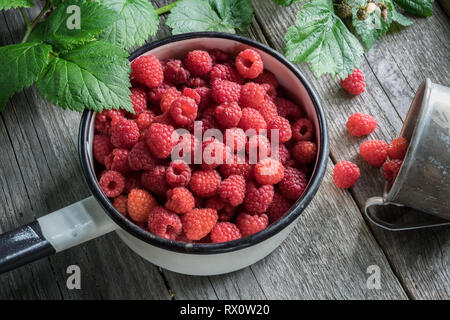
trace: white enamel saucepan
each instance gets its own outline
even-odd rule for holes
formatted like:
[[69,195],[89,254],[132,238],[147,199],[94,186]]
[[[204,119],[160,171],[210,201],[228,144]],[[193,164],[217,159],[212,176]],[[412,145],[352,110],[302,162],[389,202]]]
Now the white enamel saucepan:
[[180,273],[194,275],[211,275],[227,273],[246,267],[265,257],[281,244],[295,226],[301,214],[317,191],[326,169],[329,149],[326,120],[318,98],[310,84],[294,65],[279,53],[260,43],[240,36],[222,33],[205,32],[178,35],[148,44],[136,51],[130,56],[130,60],[150,53],[161,59],[183,57],[188,51],[196,49],[220,49],[234,54],[246,48],[255,48],[261,55],[267,69],[276,75],[281,85],[286,88],[299,105],[303,106],[304,110],[315,126],[318,151],[315,167],[306,190],[303,195],[281,219],[264,230],[251,236],[230,242],[215,244],[191,244],[171,241],[156,236],[140,228],[119,213],[100,189],[94,168],[94,160],[92,149],[94,130],[94,113],[88,110],[84,113],[80,124],[79,141],[79,154],[84,175],[93,196],[40,218],[36,221],[0,236],[0,274],[48,255],[64,250],[113,231],[134,251],[147,260],[163,268]]

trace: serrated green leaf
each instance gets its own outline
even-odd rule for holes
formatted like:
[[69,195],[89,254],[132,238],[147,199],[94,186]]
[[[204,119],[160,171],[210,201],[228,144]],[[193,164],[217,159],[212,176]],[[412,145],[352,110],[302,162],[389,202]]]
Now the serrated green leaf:
[[210,4],[213,9],[217,12],[219,16],[225,24],[229,25],[236,29],[244,30],[248,27],[252,20],[254,14],[251,0],[209,0]]
[[434,0],[393,0],[396,4],[404,9],[408,12],[416,15],[423,16],[427,17],[432,15],[432,12]]
[[7,10],[11,8],[16,8],[23,7],[28,8],[34,6],[34,1],[32,0],[0,0],[0,10]]
[[129,111],[133,110],[130,97],[129,62],[126,58],[127,53],[118,47],[111,44],[99,41],[94,41],[53,59],[42,73],[37,82],[37,87],[41,94],[54,104],[66,109],[75,110],[81,112],[86,108],[100,112],[104,109],[117,109],[121,108]]
[[332,0],[316,0],[306,4],[298,13],[297,19],[294,26],[289,27],[285,38],[287,42],[286,49],[286,55],[288,59],[297,63],[304,62],[310,63],[311,68],[318,78],[326,72],[344,79],[349,74],[353,72],[353,68],[359,68],[361,64],[364,50],[356,37],[352,35],[340,18],[334,13]]
[[394,2],[392,1],[394,0],[385,0],[386,2],[391,4],[392,12],[392,21],[395,22],[404,27],[409,26],[413,24],[413,21],[399,12],[398,11]]
[[38,79],[39,75],[46,65],[48,64],[49,54],[52,49],[49,45],[28,42],[28,43],[10,45],[6,46],[0,47],[0,56],[2,60],[0,64],[0,112],[4,108],[7,101],[13,94],[20,91],[24,88],[28,87]]
[[155,35],[158,29],[159,22],[159,18],[152,4],[146,0],[102,0],[100,2],[119,13],[120,18],[116,22],[112,24],[100,34],[99,39],[116,45],[126,50],[130,49],[133,45],[141,45],[151,36]]

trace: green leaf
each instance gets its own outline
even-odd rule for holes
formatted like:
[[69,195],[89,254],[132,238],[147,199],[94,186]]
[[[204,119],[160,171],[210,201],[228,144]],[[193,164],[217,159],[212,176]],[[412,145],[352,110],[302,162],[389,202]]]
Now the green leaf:
[[11,8],[16,8],[23,7],[28,8],[34,6],[34,1],[32,0],[0,0],[0,10],[7,10]]
[[400,25],[405,27],[413,24],[413,21],[405,16],[399,12],[397,10],[396,6],[393,2],[393,0],[384,0],[387,2],[391,4],[392,10],[392,21],[397,23]]
[[427,17],[432,15],[433,4],[434,0],[393,0],[396,4],[404,9],[408,12],[416,15],[423,16]]
[[152,4],[147,0],[101,0],[105,5],[114,10],[120,15],[120,18],[101,33],[99,39],[112,43],[126,50],[130,49],[133,45],[141,45],[151,36],[155,35],[158,29],[159,22],[159,18]]
[[19,92],[24,88],[28,87],[37,80],[41,72],[48,63],[49,58],[49,54],[52,49],[49,45],[28,42],[28,43],[10,45],[6,46],[0,47],[0,56],[2,60],[0,64],[0,112],[4,108],[7,101],[15,92]]
[[289,27],[285,38],[287,42],[286,49],[286,55],[288,59],[297,63],[304,62],[310,63],[311,68],[318,78],[326,72],[344,79],[349,74],[353,72],[354,67],[359,68],[361,64],[364,50],[356,37],[352,35],[340,18],[334,13],[332,0],[316,0],[306,4],[298,13],[297,19],[294,26]]
[[251,1],[243,0],[181,0],[171,11],[166,22],[167,25],[172,28],[172,33],[177,34],[190,32],[207,31],[215,31],[231,33],[235,33],[237,28],[243,30],[248,27],[253,17],[253,9],[251,5]]
[[[52,44],[57,51],[62,51],[73,48],[77,46],[92,40],[103,30],[115,22],[118,18],[117,13],[96,2],[83,0],[66,0],[57,7],[44,22],[40,24],[32,34],[31,39],[34,41],[40,40],[44,42]],[[81,24],[74,23],[78,20]]]
[[130,88],[129,75],[130,69],[126,52],[114,45],[99,41],[94,41],[53,59],[41,74],[37,82],[37,87],[41,94],[54,104],[66,109],[67,108],[81,112],[86,108],[100,112],[104,109],[117,109],[121,108],[129,111],[133,111],[130,96]]

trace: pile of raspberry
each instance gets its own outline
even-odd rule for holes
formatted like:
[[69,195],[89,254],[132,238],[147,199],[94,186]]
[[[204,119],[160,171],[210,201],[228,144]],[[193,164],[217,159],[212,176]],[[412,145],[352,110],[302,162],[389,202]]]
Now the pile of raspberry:
[[[140,56],[131,63],[131,99],[135,114],[115,110],[106,110],[96,115],[93,151],[98,167],[99,185],[118,211],[142,228],[158,236],[171,240],[192,243],[219,243],[246,237],[261,231],[284,215],[304,192],[317,155],[313,124],[279,84],[274,74],[264,69],[263,60],[257,51],[248,48],[235,56],[219,50],[208,51],[194,50],[181,59],[176,58],[160,61],[153,55]],[[196,147],[203,151],[203,161],[199,164],[186,163],[182,160],[172,160],[172,150],[191,150],[191,160]],[[194,133],[194,127],[203,132],[212,128],[220,129],[224,136],[235,141],[231,149],[228,142],[209,137],[199,142]],[[279,129],[279,158],[270,157],[272,136],[263,132]],[[252,165],[248,154],[263,151]],[[217,156],[213,162],[205,160],[208,149]],[[181,136],[173,132],[179,127],[190,132]],[[244,133],[251,128],[257,133],[250,138]]]
[[[382,167],[382,172],[386,181],[390,183],[394,182],[401,167],[409,146],[409,142],[405,137],[400,137],[395,139],[389,144],[381,140],[369,140],[362,143],[359,149],[360,156],[371,165],[377,167]],[[355,184],[360,177],[360,170],[357,165],[349,161],[340,161],[335,166],[333,172],[333,179],[336,185],[340,188],[349,188]],[[377,126],[377,120],[369,115],[362,113],[356,113],[350,116],[346,124],[347,129],[352,136],[359,137],[366,136],[374,132]]]

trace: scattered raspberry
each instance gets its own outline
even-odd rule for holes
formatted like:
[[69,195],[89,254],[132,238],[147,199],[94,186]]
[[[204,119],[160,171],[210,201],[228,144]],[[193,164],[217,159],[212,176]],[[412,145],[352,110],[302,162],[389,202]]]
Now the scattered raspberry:
[[250,129],[253,129],[257,132],[255,133],[259,133],[263,130],[267,130],[267,124],[263,117],[262,116],[256,109],[250,108],[243,108],[242,111],[242,116],[238,126],[239,127],[246,131]]
[[246,194],[244,204],[247,211],[252,214],[260,214],[265,213],[273,198],[274,193],[274,189],[272,185],[267,185],[257,186],[252,182],[247,182]]
[[187,80],[187,85],[192,88],[204,87],[207,86],[207,82],[203,79],[199,77],[192,77]]
[[211,241],[214,243],[219,243],[231,241],[236,240],[241,238],[241,233],[237,226],[235,224],[228,222],[218,222],[211,232]]
[[279,85],[278,81],[276,77],[272,72],[265,70],[258,77],[253,80],[255,83],[262,84],[269,84],[276,89]]
[[199,94],[200,98],[200,101],[198,105],[199,110],[202,110],[209,106],[211,103],[212,97],[211,92],[213,91],[209,88],[205,87],[198,87],[194,90]]
[[111,127],[116,125],[119,121],[123,119],[123,114],[121,111],[115,110],[103,110],[102,113],[97,113],[95,117],[94,124],[95,129],[100,133],[107,135],[110,133],[110,129]]
[[130,168],[135,171],[144,170],[150,170],[155,167],[155,163],[154,159],[146,142],[144,141],[140,141],[134,146],[129,154],[128,159],[128,163]]
[[270,223],[273,223],[280,219],[284,214],[288,212],[292,205],[292,202],[283,197],[282,195],[276,192],[275,193],[273,199],[267,210],[266,214],[268,215]]
[[171,60],[166,61],[165,65],[164,66],[164,80],[169,82],[170,83],[176,85],[178,85],[186,83],[190,76],[190,75],[189,71],[184,68],[182,62],[183,61],[170,59]]
[[158,123],[153,123],[148,130],[146,140],[149,147],[152,152],[157,158],[161,159],[165,159],[171,154],[173,146],[178,142],[178,138],[177,134],[175,130],[172,126]]
[[169,185],[173,187],[184,187],[188,185],[191,178],[191,169],[188,164],[181,160],[176,160],[171,162],[169,167],[166,171],[166,179]]
[[144,111],[145,112],[140,113],[135,122],[137,122],[136,123],[138,127],[141,132],[149,128],[153,121],[155,117],[155,115],[152,111],[148,110]]
[[246,146],[247,155],[248,155],[250,160],[252,164],[258,162],[256,161],[261,160],[271,155],[271,145],[267,137],[262,135],[255,135],[250,137]]
[[238,155],[234,155],[233,160],[228,163],[223,164],[220,168],[222,175],[226,178],[232,175],[239,175],[243,176],[246,180],[250,180],[253,176],[253,167],[246,158],[240,157]]
[[272,100],[266,97],[263,102],[257,109],[263,117],[266,122],[268,123],[275,119],[278,115],[277,107],[276,106]]
[[348,161],[339,161],[335,166],[333,170],[333,179],[336,185],[340,188],[348,188],[354,185],[360,176],[360,171],[356,164]]
[[341,87],[351,94],[354,95],[358,95],[364,92],[365,88],[364,74],[361,70],[354,68],[354,70],[352,74],[348,76],[345,80],[341,79],[340,82]]
[[313,139],[314,135],[314,127],[312,123],[309,119],[303,118],[295,122],[293,126],[292,127],[292,135],[295,141],[310,141]]
[[160,101],[160,106],[161,110],[163,113],[168,112],[173,102],[182,95],[175,87],[171,87],[165,92]]
[[184,214],[188,212],[193,209],[195,205],[195,201],[193,196],[189,190],[183,187],[178,187],[173,189],[172,189],[167,192],[167,201],[165,205],[166,208],[179,214]]
[[346,126],[351,135],[358,137],[370,134],[376,129],[377,123],[376,119],[369,115],[362,113],[358,112],[350,116],[347,121]]
[[104,159],[105,161],[105,165],[107,170],[111,170],[121,172],[119,173],[125,174],[129,172],[131,170],[129,165],[128,162],[129,151],[125,149],[122,149],[116,148]]
[[299,141],[295,146],[292,152],[293,156],[298,163],[302,165],[306,165],[312,162],[316,159],[317,153],[317,147],[315,143],[310,141]]
[[116,210],[124,216],[127,216],[128,210],[127,208],[128,204],[127,205],[128,200],[127,196],[123,195],[116,197],[113,202],[113,206],[114,206]]
[[195,101],[196,104],[198,105],[201,101],[201,97],[199,93],[194,89],[190,88],[184,88],[182,93],[183,95],[184,96],[190,98]]
[[126,194],[127,194],[132,190],[141,188],[142,184],[141,183],[141,173],[139,172],[131,172],[130,174],[129,172],[125,178],[125,185],[123,193]]
[[123,191],[125,184],[125,180],[124,176],[120,173],[116,171],[106,171],[106,172],[102,174],[99,183],[101,189],[106,196],[111,198],[119,196]]
[[105,164],[105,157],[109,155],[112,151],[113,147],[110,141],[109,137],[101,134],[98,134],[94,136],[93,145],[93,151],[94,157],[96,161],[103,165]]
[[148,92],[147,95],[147,99],[151,102],[156,103],[154,104],[159,104],[161,100],[164,95],[171,87],[172,86],[165,82],[164,81],[161,85],[155,88],[151,88]]
[[284,143],[288,141],[292,138],[292,133],[291,126],[288,120],[285,118],[278,116],[271,121],[267,124],[268,133],[270,138],[275,133],[271,130],[278,130],[278,134],[279,138],[278,142],[280,143]]
[[215,139],[211,139],[209,140],[203,141],[202,148],[202,152],[203,160],[201,165],[203,169],[212,169],[216,168],[220,165],[225,164],[228,158],[232,159],[231,158],[231,150],[224,144]]
[[141,56],[131,62],[131,68],[132,70],[131,77],[140,82],[146,85],[150,88],[158,87],[162,84],[164,76],[162,66],[159,60],[155,56],[151,55],[147,55],[145,56]]
[[149,231],[156,235],[169,240],[175,240],[182,232],[182,225],[180,217],[176,214],[162,207],[156,206],[150,213],[148,216],[148,225]]
[[235,64],[238,71],[244,78],[254,79],[261,75],[264,69],[264,65],[261,57],[259,53],[252,49],[247,49],[239,53],[239,54],[236,58]]
[[300,107],[295,104],[291,101],[286,99],[278,97],[274,99],[274,102],[277,108],[278,112],[279,115],[285,118],[296,120],[302,117],[303,115],[300,109]]
[[395,180],[402,165],[402,160],[396,159],[388,161],[386,161],[382,167],[383,175],[386,181],[391,182],[395,181]]
[[149,171],[145,171],[142,175],[141,180],[142,186],[149,191],[156,195],[166,195],[169,188],[169,186],[166,180],[166,167],[162,166],[156,166],[155,168]]
[[254,175],[255,179],[259,184],[266,185],[273,185],[279,183],[283,179],[284,175],[284,166],[278,161],[274,159],[270,158],[266,158],[261,160],[255,165],[254,170]]
[[234,207],[235,207],[243,203],[244,201],[246,190],[246,183],[244,177],[237,175],[232,175],[225,179],[220,185],[218,189],[218,193],[222,199],[227,201]]
[[114,147],[119,148],[126,149],[130,149],[138,142],[140,134],[139,129],[137,125],[134,121],[125,119],[121,119],[115,126],[111,127],[110,131],[111,135],[111,142]]
[[235,102],[231,102],[229,103],[225,103],[220,105],[216,107],[215,112],[216,118],[220,125],[226,128],[236,127],[241,119],[242,113],[240,106]]
[[218,217],[217,211],[213,209],[209,209],[194,209],[187,213],[182,216],[181,219],[184,231],[188,239],[193,240],[199,240],[209,234],[217,223]]
[[208,52],[201,50],[196,50],[189,52],[187,56],[184,61],[186,67],[193,75],[198,76],[203,76],[207,74],[212,70],[213,64],[212,59]]
[[306,188],[308,182],[306,176],[304,172],[292,167],[286,167],[284,172],[284,176],[282,180],[279,184],[280,192],[283,196],[290,200],[295,201],[301,197]]
[[370,140],[361,144],[360,149],[360,154],[370,165],[378,167],[382,166],[387,159],[387,145],[384,141],[378,140]]
[[242,77],[237,71],[237,70],[227,65],[220,64],[216,64],[213,68],[210,73],[210,78],[212,83],[213,82],[218,79],[225,80],[233,82],[240,84],[244,84],[244,80]]
[[129,192],[128,198],[128,213],[131,219],[136,222],[142,222],[146,221],[151,211],[157,206],[157,202],[155,198],[151,194],[146,191],[142,189],[134,189]]
[[131,96],[130,96],[135,114],[128,113],[128,115],[132,117],[133,118],[135,118],[140,114],[147,109],[147,92],[140,88],[131,88]]
[[220,175],[217,171],[213,170],[198,170],[193,173],[190,182],[190,186],[191,190],[199,196],[204,197],[211,197],[217,194],[217,190],[222,180]]
[[170,108],[170,115],[177,125],[182,126],[186,126],[193,123],[197,116],[197,112],[198,108],[196,102],[190,98],[185,96],[181,96],[175,100],[172,104]]
[[264,88],[260,85],[252,82],[250,82],[244,85],[243,85],[241,89],[241,93],[239,102],[242,107],[248,107],[258,109],[259,106],[264,102],[265,96],[265,92]]
[[243,238],[254,234],[259,232],[263,230],[267,227],[269,223],[269,219],[267,215],[263,214],[259,216],[257,215],[251,215],[246,213],[242,213],[238,215],[236,220],[236,224],[239,229]]
[[388,154],[390,159],[396,159],[403,160],[407,152],[409,146],[409,142],[403,137],[399,137],[391,142],[388,146]]
[[235,102],[239,101],[241,93],[241,86],[237,83],[225,80],[216,79],[212,84],[212,97],[217,103],[222,104],[228,102]]

